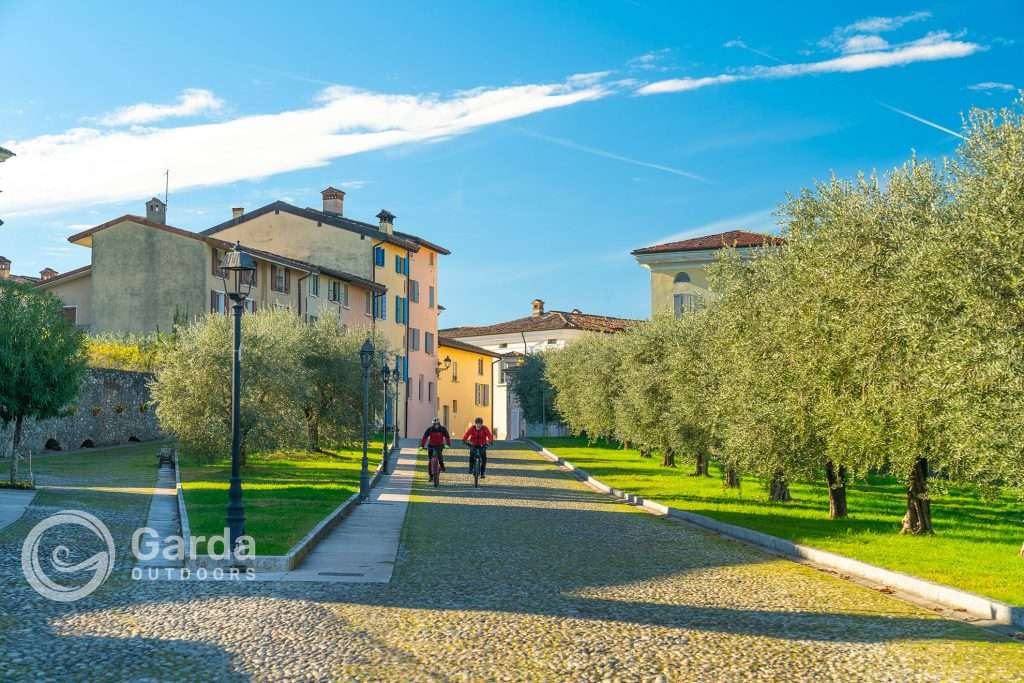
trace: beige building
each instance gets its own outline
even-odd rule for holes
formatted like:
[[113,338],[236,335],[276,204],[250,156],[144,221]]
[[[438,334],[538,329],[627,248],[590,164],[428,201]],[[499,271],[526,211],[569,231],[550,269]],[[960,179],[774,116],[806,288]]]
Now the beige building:
[[576,308],[570,311],[545,310],[543,299],[534,299],[531,303],[530,315],[523,318],[486,325],[449,328],[439,331],[446,340],[454,340],[498,354],[501,361],[492,364],[493,406],[493,421],[491,426],[496,438],[517,439],[525,435],[557,435],[561,426],[552,423],[548,425],[527,425],[521,409],[513,393],[509,391],[508,381],[523,355],[559,349],[588,334],[607,334],[621,332],[637,322],[633,320],[585,313]]
[[727,247],[736,248],[742,258],[750,258],[758,248],[783,244],[783,239],[774,236],[740,230],[651,246],[634,250],[632,254],[642,266],[649,269],[651,277],[651,315],[670,313],[678,317],[701,307],[711,294],[707,278],[706,267],[714,262],[720,250]]

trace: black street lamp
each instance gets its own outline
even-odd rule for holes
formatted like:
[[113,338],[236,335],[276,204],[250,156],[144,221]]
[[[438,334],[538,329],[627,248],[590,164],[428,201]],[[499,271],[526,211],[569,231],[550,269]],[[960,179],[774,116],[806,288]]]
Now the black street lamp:
[[252,275],[256,270],[254,261],[250,255],[240,250],[237,241],[235,247],[224,255],[220,264],[221,275],[224,285],[225,293],[232,302],[233,320],[232,395],[231,422],[232,426],[231,475],[229,489],[229,502],[227,508],[227,519],[230,549],[235,552],[239,539],[245,534],[245,519],[240,472],[241,449],[240,422],[240,390],[241,374],[240,365],[241,343],[241,318],[245,301],[251,291]]
[[395,366],[392,373],[392,379],[394,399],[394,410],[393,445],[397,445],[399,438],[399,427],[398,423],[399,407],[399,386],[403,380],[402,372],[399,367],[400,358],[396,357],[395,362]]
[[360,360],[363,378],[362,444],[362,457],[360,477],[360,500],[365,501],[369,494],[368,451],[368,425],[369,403],[369,371],[373,361],[374,347],[372,343],[368,337],[364,342],[360,350]]
[[388,443],[388,430],[387,417],[390,410],[390,400],[388,390],[391,380],[391,371],[386,359],[382,360],[381,372],[384,388],[384,418],[383,423],[384,431],[382,451],[383,469],[387,473]]
[[452,364],[452,359],[447,355],[443,360],[443,362],[439,362],[435,370],[436,375],[439,377],[443,372],[449,370]]

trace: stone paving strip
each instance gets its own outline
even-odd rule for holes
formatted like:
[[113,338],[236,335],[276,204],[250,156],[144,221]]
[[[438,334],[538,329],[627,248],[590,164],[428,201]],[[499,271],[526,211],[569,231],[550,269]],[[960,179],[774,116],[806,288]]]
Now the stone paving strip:
[[137,561],[140,568],[163,568],[180,567],[183,562],[176,560],[167,560],[164,552],[168,545],[167,538],[180,536],[181,530],[179,515],[175,470],[173,464],[160,467],[147,519],[146,526],[157,532],[159,541],[154,541],[154,548],[158,550],[155,558]]
[[36,495],[36,491],[31,490],[0,489],[0,530],[16,521],[23,515],[25,511]]
[[[28,524],[24,519],[0,534],[0,680],[509,681],[983,681],[1024,681],[1024,647],[1013,640],[937,616],[921,608],[686,525],[660,519],[589,490],[522,445],[502,443],[490,452],[488,475],[478,490],[471,485],[464,449],[449,453],[440,489],[428,485],[422,459],[416,473],[392,578],[389,583],[263,582],[132,582],[117,572],[96,594],[72,606],[46,602],[25,585],[16,556]],[[127,544],[130,509],[110,514],[119,548]]]

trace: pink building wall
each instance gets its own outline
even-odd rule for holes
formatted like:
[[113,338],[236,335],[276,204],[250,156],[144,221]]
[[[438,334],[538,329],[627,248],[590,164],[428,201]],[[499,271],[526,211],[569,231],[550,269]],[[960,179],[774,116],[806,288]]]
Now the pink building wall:
[[[407,435],[418,437],[437,414],[437,345],[438,311],[437,277],[440,255],[424,247],[410,256],[409,290],[413,288],[412,281],[418,282],[419,300],[414,302],[409,291],[409,323],[407,336],[412,337],[414,330],[419,330],[419,350],[409,350],[409,381],[407,385],[408,426]],[[426,336],[428,332],[433,338],[432,353],[426,353]],[[434,306],[430,307],[430,293],[432,287],[434,291]],[[407,340],[407,349],[413,344],[411,338]]]

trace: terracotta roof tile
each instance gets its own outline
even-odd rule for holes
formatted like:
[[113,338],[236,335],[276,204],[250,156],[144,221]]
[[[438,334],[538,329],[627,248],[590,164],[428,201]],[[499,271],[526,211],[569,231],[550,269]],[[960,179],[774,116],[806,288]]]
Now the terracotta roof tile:
[[457,338],[503,334],[568,329],[607,333],[621,332],[638,323],[636,320],[589,314],[576,311],[567,312],[561,311],[549,311],[538,316],[532,316],[485,326],[466,326],[439,330],[439,335],[449,338]]
[[726,232],[651,246],[634,250],[630,253],[636,255],[645,254],[718,249],[728,247],[753,247],[769,245],[777,246],[785,243],[784,239],[770,235],[742,230],[733,230]]

